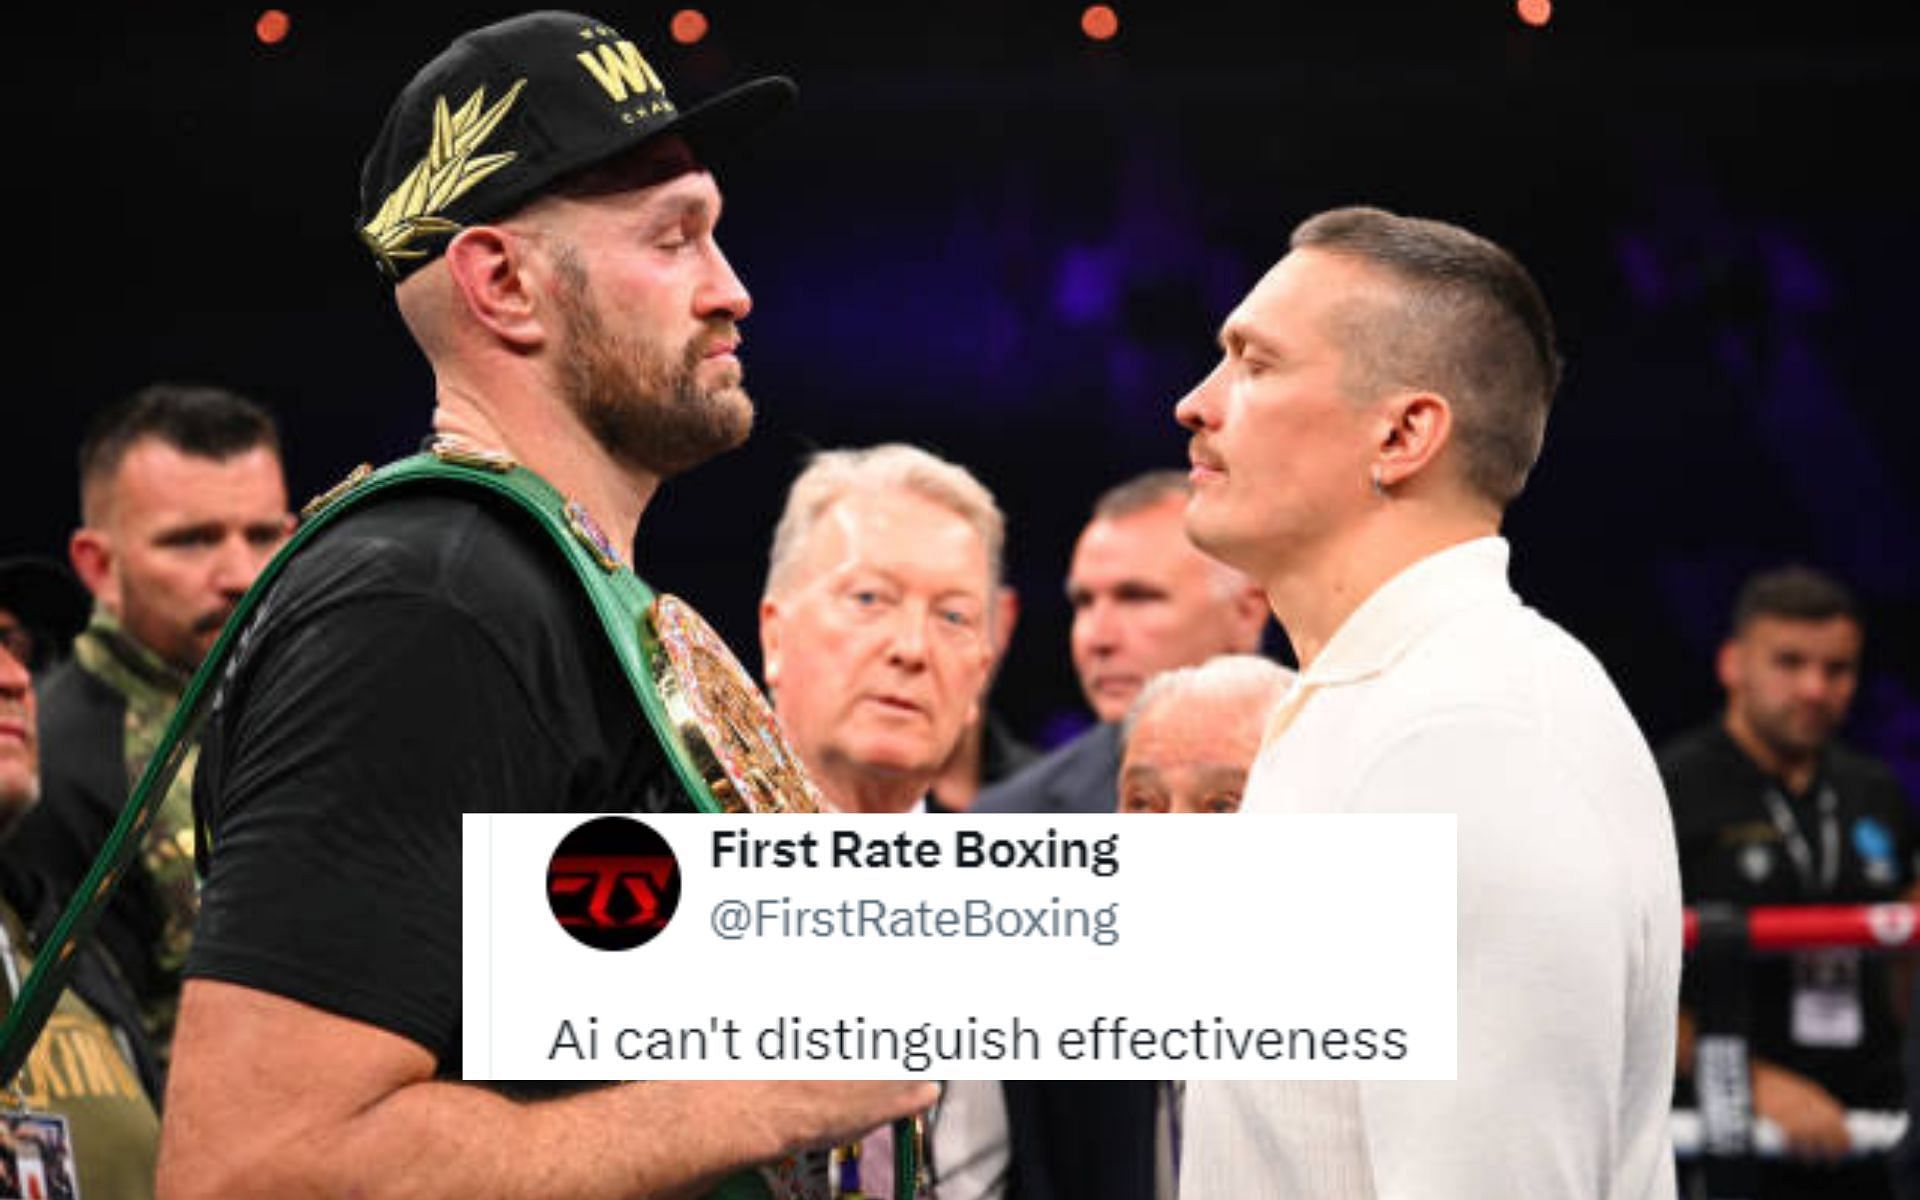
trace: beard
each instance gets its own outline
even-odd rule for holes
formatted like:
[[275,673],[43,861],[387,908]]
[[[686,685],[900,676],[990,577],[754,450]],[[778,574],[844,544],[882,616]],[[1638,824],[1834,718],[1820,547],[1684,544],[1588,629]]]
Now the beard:
[[707,364],[706,349],[716,339],[731,335],[731,321],[717,320],[675,355],[662,346],[609,330],[588,297],[586,271],[575,255],[561,259],[557,305],[565,335],[560,381],[564,398],[593,437],[615,460],[663,479],[677,475],[743,443],[751,430],[754,409],[733,363],[718,382],[702,385],[698,372]]
[[1770,710],[1750,710],[1747,715],[1748,723],[1758,737],[1777,755],[1787,761],[1800,761],[1816,756],[1833,736],[1839,724],[1833,713],[1823,710],[1795,710],[1785,706]]

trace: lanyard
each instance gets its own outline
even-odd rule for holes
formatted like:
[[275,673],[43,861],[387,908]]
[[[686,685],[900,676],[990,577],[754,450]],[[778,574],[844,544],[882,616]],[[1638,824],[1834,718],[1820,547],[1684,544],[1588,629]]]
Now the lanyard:
[[1830,784],[1821,783],[1816,800],[1820,823],[1821,851],[1818,875],[1816,877],[1811,848],[1806,834],[1784,794],[1778,786],[1770,784],[1762,792],[1773,824],[1778,831],[1804,885],[1813,895],[1824,895],[1832,891],[1838,879],[1840,848],[1840,831],[1837,813],[1838,798]]

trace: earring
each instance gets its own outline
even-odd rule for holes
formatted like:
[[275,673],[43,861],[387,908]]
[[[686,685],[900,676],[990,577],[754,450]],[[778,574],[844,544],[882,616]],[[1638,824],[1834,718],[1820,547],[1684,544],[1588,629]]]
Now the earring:
[[1376,497],[1384,499],[1389,497],[1382,479],[1380,468],[1376,465],[1371,472],[1370,478],[1371,488]]

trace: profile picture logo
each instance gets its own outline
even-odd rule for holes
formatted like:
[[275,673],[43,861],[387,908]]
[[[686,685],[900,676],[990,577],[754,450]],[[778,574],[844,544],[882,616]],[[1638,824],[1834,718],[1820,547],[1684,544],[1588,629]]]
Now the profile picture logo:
[[680,867],[668,842],[644,822],[627,817],[607,816],[582,823],[560,842],[548,864],[547,892],[550,909],[561,928],[580,943],[599,950],[629,950],[652,940],[668,925],[680,896]]

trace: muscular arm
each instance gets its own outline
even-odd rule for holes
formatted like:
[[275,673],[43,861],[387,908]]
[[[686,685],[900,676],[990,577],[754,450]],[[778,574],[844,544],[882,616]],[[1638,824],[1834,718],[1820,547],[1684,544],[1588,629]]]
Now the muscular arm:
[[733,1170],[801,1149],[831,1144],[930,1105],[937,1089],[927,1082],[837,1083],[669,1082],[618,1085],[558,1100],[519,1103],[474,1086],[435,1081],[433,1056],[404,1037],[255,989],[208,980],[192,980],[184,992],[162,1138],[157,1189],[162,1200],[296,1200],[311,1196],[468,1200],[604,1200],[695,1196]]

